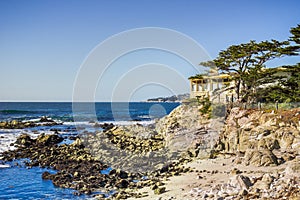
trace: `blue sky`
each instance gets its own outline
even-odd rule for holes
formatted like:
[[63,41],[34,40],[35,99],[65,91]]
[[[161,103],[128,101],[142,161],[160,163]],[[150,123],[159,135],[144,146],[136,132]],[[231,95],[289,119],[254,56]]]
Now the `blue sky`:
[[[290,36],[289,29],[300,23],[300,1],[296,0],[274,1],[265,0],[243,1],[219,1],[215,0],[207,1],[192,0],[188,1],[170,0],[142,0],[137,1],[133,0],[124,1],[118,0],[104,1],[82,0],[29,0],[25,1],[19,0],[0,0],[0,101],[71,101],[72,97],[74,82],[81,65],[93,49],[101,42],[113,35],[130,29],[146,27],[159,27],[171,29],[181,32],[192,38],[200,44],[212,58],[216,57],[219,51],[224,49],[233,44],[237,44],[255,40],[259,41],[272,39],[285,40]],[[168,95],[172,93],[168,90],[149,86],[134,93],[131,100],[136,101],[160,95]],[[176,58],[157,52],[144,52],[143,55],[138,54],[131,59],[139,59],[142,55],[152,58],[155,53],[154,63],[164,60],[175,68],[184,67],[183,61],[176,62]],[[108,101],[112,87],[94,92],[97,101]],[[99,88],[106,84],[111,84],[109,77],[117,79],[112,75],[119,72],[124,63],[120,63],[112,68],[109,76],[100,83]],[[292,64],[300,61],[299,57],[274,61],[271,65],[286,64]],[[193,71],[187,69],[185,72],[179,72],[186,77],[193,75]],[[157,58],[158,55],[165,55],[165,58]],[[157,76],[166,76],[162,74]]]

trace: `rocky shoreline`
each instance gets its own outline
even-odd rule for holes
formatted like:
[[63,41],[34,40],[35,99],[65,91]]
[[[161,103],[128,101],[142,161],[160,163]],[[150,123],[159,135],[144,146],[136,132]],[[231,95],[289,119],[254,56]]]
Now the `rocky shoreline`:
[[[300,108],[286,111],[275,111],[245,110],[233,107],[225,122],[222,118],[208,119],[200,115],[199,105],[181,105],[175,109],[167,116],[157,121],[154,125],[144,126],[138,124],[127,126],[115,126],[111,124],[94,124],[102,127],[104,131],[87,132],[74,138],[73,144],[61,144],[62,138],[59,134],[47,135],[41,134],[35,139],[23,133],[15,143],[16,149],[2,153],[2,160],[9,161],[22,158],[29,158],[30,161],[25,164],[30,167],[37,166],[56,170],[55,174],[45,172],[41,178],[51,180],[55,186],[77,190],[76,195],[85,194],[91,195],[98,199],[107,198],[107,194],[113,194],[108,198],[117,199],[135,198],[148,199],[253,199],[300,199],[300,193]],[[177,180],[180,186],[174,186]]]
[[98,193],[97,192],[106,193],[99,195],[94,195],[98,198],[102,198],[109,193],[113,193],[112,197],[114,198],[121,199],[129,197],[141,197],[146,195],[144,194],[134,192],[135,189],[147,186],[151,187],[156,194],[162,193],[164,189],[162,181],[163,177],[168,177],[191,171],[191,168],[184,168],[180,163],[185,160],[178,161],[177,163],[170,163],[159,170],[153,171],[150,173],[135,173],[124,171],[120,169],[113,169],[108,171],[108,173],[100,173],[104,170],[108,170],[108,166],[92,156],[84,146],[78,137],[71,145],[64,144],[58,145],[64,139],[57,134],[49,135],[45,135],[43,134],[34,139],[23,133],[17,140],[15,144],[18,149],[2,153],[2,159],[5,161],[10,161],[23,158],[27,158],[31,161],[26,162],[26,166],[31,167],[36,167],[48,168],[58,171],[54,174],[50,174],[49,172],[44,172],[42,176],[43,179],[52,181],[54,185],[63,188],[70,188],[78,191],[74,195]]
[[62,122],[57,122],[51,119],[44,116],[37,121],[16,121],[18,120],[6,121],[0,122],[0,129],[17,129],[30,128],[40,126],[49,126],[62,125]]

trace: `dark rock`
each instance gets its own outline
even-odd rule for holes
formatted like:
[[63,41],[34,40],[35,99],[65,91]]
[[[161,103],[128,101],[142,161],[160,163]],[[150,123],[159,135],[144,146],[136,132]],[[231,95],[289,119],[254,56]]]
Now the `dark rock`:
[[98,125],[100,127],[103,129],[105,130],[103,131],[107,131],[113,128],[115,126],[111,123],[106,123]]
[[156,185],[153,185],[149,188],[152,190],[154,190],[158,188],[159,187],[155,184]]
[[116,183],[116,187],[121,188],[127,188],[129,184],[129,183],[126,179],[122,179],[120,180]]
[[79,137],[77,136],[69,136],[68,139],[71,140],[75,140]]
[[239,169],[235,168],[234,167],[231,171],[231,174],[236,175],[237,174],[241,174],[242,173]]
[[121,179],[125,179],[128,178],[128,173],[119,169],[116,171],[116,173]]
[[60,136],[56,134],[49,135],[41,134],[36,140],[37,143],[40,144],[48,146],[51,145],[57,144],[63,141],[64,140],[63,137]]
[[271,130],[264,130],[263,132],[263,136],[267,136],[271,134]]
[[160,187],[154,190],[154,194],[158,195],[163,193],[167,190],[166,189],[165,187]]
[[75,191],[74,193],[73,191],[73,195],[78,196],[82,195],[81,194],[79,191]]
[[16,141],[16,144],[22,145],[26,147],[28,147],[35,141],[27,134],[23,134],[19,136]]
[[50,123],[56,122],[54,120],[50,119],[49,120],[46,116],[42,116],[40,120],[40,122],[52,122]]
[[112,169],[109,173],[110,176],[116,174],[116,169]]
[[50,180],[51,178],[51,174],[50,173],[46,171],[47,172],[43,172],[42,177],[42,179],[46,180]]

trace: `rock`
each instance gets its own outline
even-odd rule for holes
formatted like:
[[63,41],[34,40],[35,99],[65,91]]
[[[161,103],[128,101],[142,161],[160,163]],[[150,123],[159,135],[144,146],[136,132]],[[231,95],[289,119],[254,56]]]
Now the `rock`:
[[230,173],[234,175],[242,173],[241,171],[236,168],[233,168]]
[[105,199],[106,195],[105,197],[105,194],[97,194],[92,196],[98,200],[101,199]]
[[295,137],[293,133],[291,131],[293,130],[289,130],[283,129],[285,130],[278,129],[280,130],[276,131],[279,137],[280,137],[279,144],[282,148],[287,149],[291,148],[291,146],[293,143],[293,141]]
[[128,178],[128,173],[119,169],[117,169],[116,171],[117,177],[118,175],[121,179],[125,179]]
[[240,191],[239,194],[241,196],[246,196],[248,193],[248,191],[244,189]]
[[82,146],[82,140],[80,138],[76,138],[76,139],[72,144],[72,145],[77,146]]
[[117,170],[115,169],[113,169],[109,171],[109,175],[111,176],[115,174],[116,174]]
[[247,189],[251,186],[252,186],[252,184],[250,180],[247,176],[239,175],[237,178],[240,186],[242,187],[240,188]]
[[274,177],[269,174],[264,174],[262,178],[262,181],[267,183],[270,184],[271,184],[274,178]]
[[76,178],[77,177],[79,177],[79,172],[75,171],[77,172],[74,172],[73,176]]
[[129,182],[127,180],[123,179],[119,180],[115,185],[116,187],[121,188],[127,188],[129,184]]
[[258,144],[258,149],[262,150],[267,149],[271,150],[271,151],[275,149],[279,149],[280,147],[278,140],[273,138],[267,137],[268,138],[263,138],[259,140],[257,146]]
[[151,190],[155,190],[159,187],[155,184],[151,186],[150,188]]
[[154,194],[158,195],[163,193],[167,190],[166,189],[165,187],[159,187],[154,190]]
[[240,190],[242,189],[246,190],[249,189],[250,186],[252,186],[252,184],[249,178],[249,177],[241,175],[237,175],[233,177],[232,177],[229,182],[229,183],[232,187],[237,188]]
[[259,180],[254,184],[252,189],[255,190],[257,189],[262,190],[266,190],[270,189],[270,186],[273,180],[274,180],[274,176],[273,178],[270,174],[264,174],[262,178],[261,176],[261,180]]
[[50,173],[46,171],[47,172],[43,172],[42,177],[42,179],[46,180],[50,180],[51,178],[51,174]]
[[57,144],[63,141],[64,139],[60,136],[56,134],[49,135],[41,134],[41,136],[40,134],[36,140],[37,143],[40,144],[48,146],[51,145]]
[[257,181],[253,186],[254,191],[255,189],[264,190],[268,190],[270,187],[271,186],[267,183],[262,181]]
[[16,126],[20,123],[16,120],[12,120],[11,123],[12,126]]
[[72,136],[72,135],[67,138],[70,140],[75,140],[79,137],[77,136]]
[[21,129],[29,127],[42,126],[46,126],[59,125],[55,121],[46,119],[48,120],[42,119],[48,122],[43,124],[39,123],[41,121],[37,122],[25,122],[21,121],[13,120],[9,122],[0,122],[0,128],[9,129]]
[[[37,140],[31,139],[28,135],[24,134],[17,139],[20,144],[24,144],[28,141],[31,141],[27,146],[19,145],[18,148],[12,151],[3,152],[3,160],[8,161],[15,159],[26,158],[32,161],[25,163],[29,168],[33,166],[39,166],[43,168],[52,168],[58,172],[55,174],[50,174],[49,172],[45,172],[41,175],[43,179],[52,181],[55,186],[60,187],[78,190],[78,194],[89,194],[93,191],[104,187],[108,183],[116,183],[116,177],[104,175],[98,172],[108,167],[103,165],[100,161],[95,160],[91,155],[82,148],[77,146],[64,144],[60,145],[55,144],[62,139],[56,135],[40,135]],[[120,187],[125,187],[129,185],[128,181],[119,181]],[[134,176],[131,178],[138,180],[139,177]]]
[[56,122],[54,120],[50,119],[49,120],[46,116],[42,116],[39,121],[42,122],[52,122],[50,123]]
[[99,126],[100,127],[103,129],[105,130],[103,131],[107,131],[113,128],[114,128],[114,124],[112,123],[105,123],[103,124],[95,124],[95,127]]
[[[249,149],[263,151],[264,149],[273,150],[277,149],[279,150],[290,149],[295,152],[300,152],[298,146],[300,146],[300,125],[299,121],[300,119],[299,115],[300,109],[298,108],[284,111],[280,111],[271,113],[263,111],[253,110],[245,110],[238,108],[233,108],[227,118],[223,133],[220,134],[218,143],[214,146],[216,151],[222,151],[225,153],[235,153],[238,151],[247,153]],[[262,165],[269,165],[268,162],[269,158],[264,157],[266,164],[255,163],[257,166]]]
[[246,151],[246,152],[243,163],[246,165],[263,166],[274,166],[278,165],[277,158],[270,150],[254,150],[250,149]]
[[289,165],[285,168],[284,173],[288,176],[295,174],[300,173],[300,167],[299,160],[294,161],[296,162],[289,163]]
[[2,128],[6,128],[8,124],[8,123],[4,121],[5,122],[0,122],[0,127]]
[[34,140],[32,139],[31,138],[28,134],[22,134],[17,138],[16,143],[16,144],[23,145],[26,147],[28,147],[33,144]]

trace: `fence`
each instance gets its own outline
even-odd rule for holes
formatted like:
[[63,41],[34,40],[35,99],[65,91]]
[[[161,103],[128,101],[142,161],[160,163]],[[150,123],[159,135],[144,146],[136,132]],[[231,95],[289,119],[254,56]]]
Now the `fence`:
[[229,103],[227,104],[227,108],[238,107],[246,109],[260,109],[258,110],[264,109],[281,110],[285,110],[295,108],[299,108],[300,106],[300,102],[281,103],[276,102],[274,103],[264,103],[260,102],[256,103],[244,103],[232,102],[234,103]]

